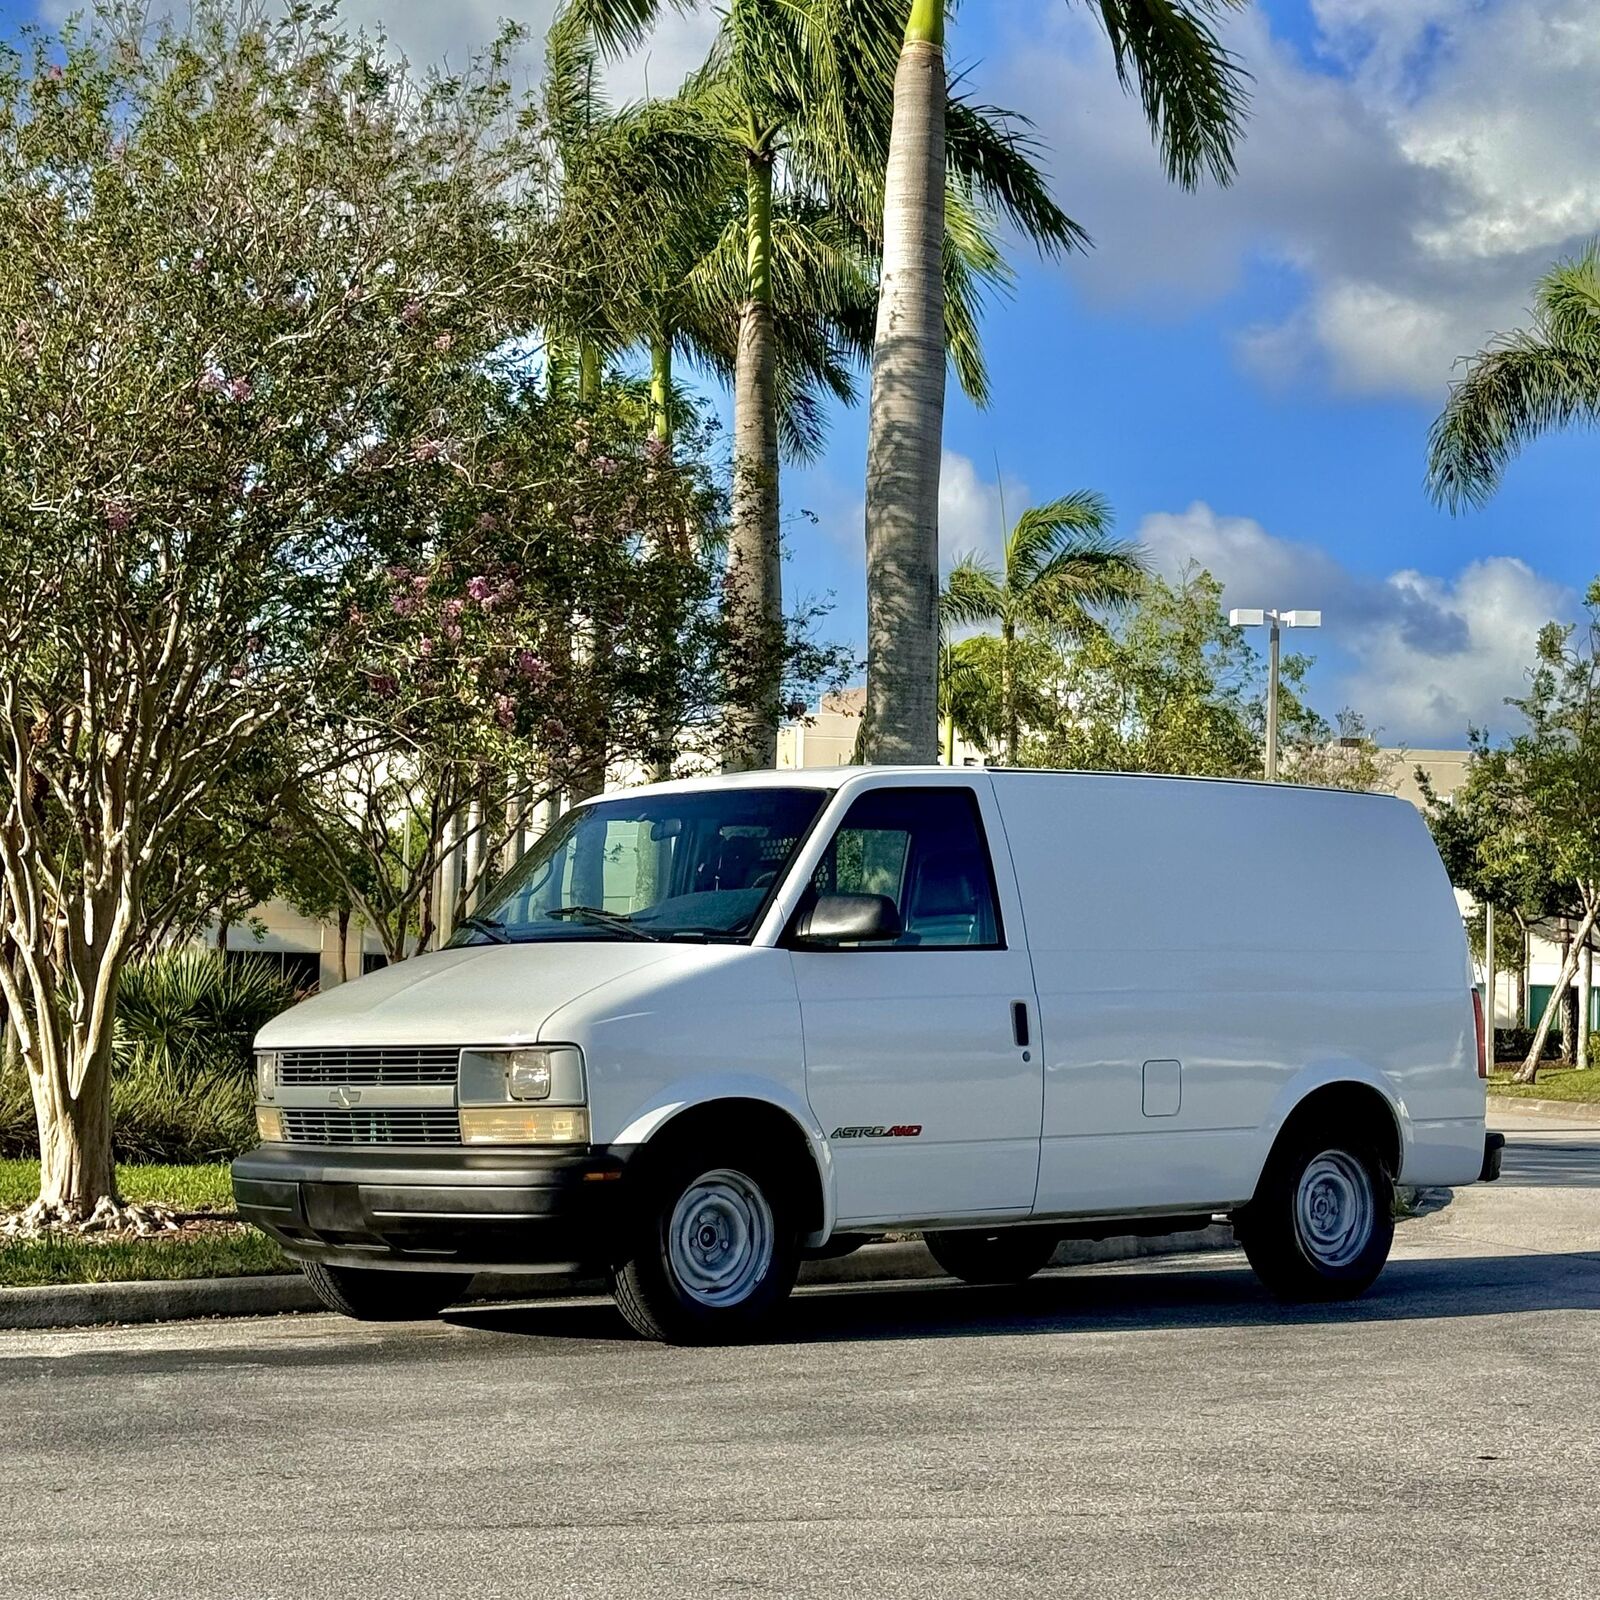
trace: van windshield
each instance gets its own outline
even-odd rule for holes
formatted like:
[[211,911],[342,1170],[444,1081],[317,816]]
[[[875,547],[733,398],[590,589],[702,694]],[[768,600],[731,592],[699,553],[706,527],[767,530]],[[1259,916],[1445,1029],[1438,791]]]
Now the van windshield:
[[452,946],[516,942],[599,940],[743,940],[750,936],[828,794],[819,788],[752,788],[641,794],[600,801],[569,812],[497,884],[451,939]]

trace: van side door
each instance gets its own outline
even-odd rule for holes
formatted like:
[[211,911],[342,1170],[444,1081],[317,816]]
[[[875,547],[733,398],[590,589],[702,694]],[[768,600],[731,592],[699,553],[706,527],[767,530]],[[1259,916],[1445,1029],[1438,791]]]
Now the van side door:
[[[1034,988],[1011,860],[987,778],[971,782],[870,787],[856,794],[821,854],[785,939],[791,951],[801,1008],[808,1097],[833,1150],[840,1224],[946,1220],[1029,1212],[1035,1200],[1044,1090]],[[823,947],[807,940],[807,912],[823,896],[880,896],[892,905],[893,938]]]

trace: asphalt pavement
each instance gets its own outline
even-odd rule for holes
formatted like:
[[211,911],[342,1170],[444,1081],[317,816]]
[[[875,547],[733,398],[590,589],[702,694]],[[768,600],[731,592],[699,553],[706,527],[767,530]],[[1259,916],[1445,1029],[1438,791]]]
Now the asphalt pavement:
[[743,1350],[683,1351],[638,1344],[600,1300],[472,1310],[438,1324],[373,1329],[319,1316],[0,1336],[0,1595],[9,1600],[386,1600],[584,1596],[1039,1596],[1405,1600],[1596,1600],[1600,1574],[1600,1128],[1508,1116],[1506,1177],[1403,1225],[1392,1265],[1368,1298],[1343,1306],[1287,1310],[1268,1299],[1233,1253],[1056,1272],[1009,1292],[934,1283],[806,1291],[781,1342]]

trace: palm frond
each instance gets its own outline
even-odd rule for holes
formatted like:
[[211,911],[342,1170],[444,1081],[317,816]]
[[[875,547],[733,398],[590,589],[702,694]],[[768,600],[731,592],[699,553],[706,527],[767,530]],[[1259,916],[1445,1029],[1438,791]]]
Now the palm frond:
[[995,107],[972,105],[964,99],[952,97],[947,108],[947,164],[953,176],[968,184],[979,198],[1006,218],[1047,257],[1090,247],[1088,234],[1056,204],[1038,164],[1039,148],[1025,132],[1026,121],[1018,115]]
[[1538,436],[1577,423],[1593,426],[1600,422],[1600,351],[1552,344],[1540,333],[1519,332],[1504,337],[1474,358],[1464,379],[1452,386],[1447,404],[1430,432],[1427,483],[1434,498],[1455,511],[1490,499],[1511,459]]
[[1194,187],[1206,171],[1221,185],[1230,182],[1235,172],[1234,149],[1248,112],[1248,76],[1239,61],[1222,43],[1212,23],[1246,0],[1087,0],[1096,9],[1111,45],[1117,74],[1124,87],[1137,87],[1143,111],[1157,140],[1169,178],[1186,188]]
[[1019,592],[1036,582],[1049,563],[1066,553],[1093,549],[1108,533],[1114,519],[1108,500],[1094,491],[1077,491],[1047,504],[1024,511],[1006,540],[1005,567],[1008,586]]
[[621,54],[639,45],[647,36],[664,9],[670,8],[680,13],[688,13],[696,8],[697,0],[566,0],[562,13],[590,33],[601,50],[612,55]]
[[1553,344],[1600,352],[1600,241],[1591,241],[1579,257],[1561,261],[1541,279],[1535,296],[1539,324]]
[[1003,578],[999,570],[976,554],[966,554],[956,561],[948,574],[939,599],[939,617],[945,627],[979,627],[1001,620],[1007,607]]

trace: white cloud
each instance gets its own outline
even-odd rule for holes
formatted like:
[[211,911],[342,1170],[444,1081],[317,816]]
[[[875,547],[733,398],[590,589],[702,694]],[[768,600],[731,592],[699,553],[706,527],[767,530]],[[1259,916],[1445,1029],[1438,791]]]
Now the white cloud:
[[1020,481],[1006,476],[999,483],[984,476],[969,457],[946,449],[942,461],[939,509],[939,548],[942,568],[970,552],[996,564],[1000,559],[1005,533],[1028,503],[1028,489]]
[[1118,91],[1101,37],[1083,9],[1060,7],[1040,38],[1036,19],[985,87],[1034,116],[1054,158],[1062,202],[1098,239],[1096,255],[1067,268],[1090,294],[1187,307],[1233,288],[1252,256],[1278,260],[1304,275],[1305,303],[1277,323],[1248,330],[1242,350],[1252,366],[1278,379],[1319,371],[1339,389],[1441,395],[1454,359],[1478,349],[1491,332],[1520,324],[1537,273],[1600,226],[1600,60],[1595,0],[1311,0],[1319,53],[1310,61],[1272,34],[1265,14],[1253,8],[1228,28],[1229,41],[1253,73],[1253,111],[1233,188],[1180,195],[1162,177],[1137,103]]
[[1574,614],[1575,594],[1510,556],[1474,561],[1449,578],[1402,570],[1381,578],[1355,572],[1318,546],[1275,536],[1251,518],[1223,516],[1201,501],[1182,512],[1151,514],[1137,531],[1159,570],[1171,577],[1192,561],[1210,570],[1224,585],[1229,606],[1322,609],[1324,637],[1349,664],[1318,699],[1354,707],[1392,742],[1460,747],[1470,725],[1504,729],[1515,720],[1503,701],[1523,690],[1538,628],[1551,619]]

